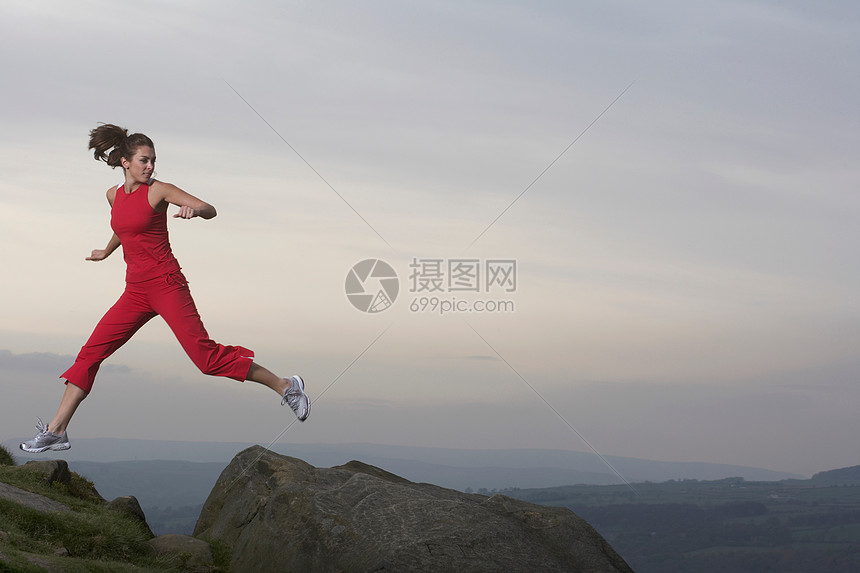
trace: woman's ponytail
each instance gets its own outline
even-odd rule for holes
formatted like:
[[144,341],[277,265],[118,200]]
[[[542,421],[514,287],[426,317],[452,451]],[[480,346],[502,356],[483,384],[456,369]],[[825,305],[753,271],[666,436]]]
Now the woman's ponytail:
[[143,134],[137,133],[129,135],[127,129],[111,124],[103,124],[93,129],[89,132],[89,149],[94,150],[94,158],[105,162],[113,168],[120,166],[122,157],[130,160],[138,147],[147,146],[154,148],[152,140]]

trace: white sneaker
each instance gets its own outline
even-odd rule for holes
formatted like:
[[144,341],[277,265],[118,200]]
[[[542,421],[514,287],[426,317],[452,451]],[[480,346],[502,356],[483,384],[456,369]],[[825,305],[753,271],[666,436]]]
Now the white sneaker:
[[305,421],[309,415],[310,411],[310,401],[304,390],[304,381],[299,375],[295,375],[288,378],[290,385],[284,392],[281,404],[288,404],[301,422]]
[[36,426],[37,433],[33,439],[24,442],[19,445],[20,449],[26,452],[35,453],[40,453],[49,450],[65,450],[70,449],[70,442],[65,431],[62,435],[58,435],[51,433],[39,417],[38,422]]

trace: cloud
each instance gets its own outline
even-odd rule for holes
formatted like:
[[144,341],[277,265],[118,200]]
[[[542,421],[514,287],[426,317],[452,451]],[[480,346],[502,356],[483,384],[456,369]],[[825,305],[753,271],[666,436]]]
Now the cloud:
[[[7,350],[0,349],[0,372],[7,374],[25,373],[39,376],[51,373],[58,376],[74,363],[74,356],[43,352],[38,352],[17,354]],[[132,370],[127,366],[119,364],[103,364],[100,371],[118,374],[127,374]]]

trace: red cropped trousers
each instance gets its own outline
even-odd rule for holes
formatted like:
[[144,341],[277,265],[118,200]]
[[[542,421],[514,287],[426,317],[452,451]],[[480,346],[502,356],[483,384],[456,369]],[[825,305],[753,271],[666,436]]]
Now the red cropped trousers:
[[101,363],[132,337],[144,324],[157,315],[164,319],[189,357],[204,374],[227,377],[240,381],[246,380],[254,355],[253,351],[240,346],[228,346],[219,344],[210,339],[197,310],[184,275],[179,271],[175,271],[143,282],[126,283],[126,289],[115,304],[110,308],[96,326],[87,343],[83,346],[74,364],[60,377],[89,393]]

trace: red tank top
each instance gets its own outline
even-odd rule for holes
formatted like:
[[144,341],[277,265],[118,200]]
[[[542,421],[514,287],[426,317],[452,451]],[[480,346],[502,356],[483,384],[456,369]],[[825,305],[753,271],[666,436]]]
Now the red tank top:
[[166,212],[157,212],[150,204],[148,198],[149,185],[141,185],[133,193],[127,194],[122,185],[117,189],[111,212],[111,227],[121,241],[124,259],[127,265],[126,282],[140,282],[161,276],[181,269],[173,254],[169,243]]

